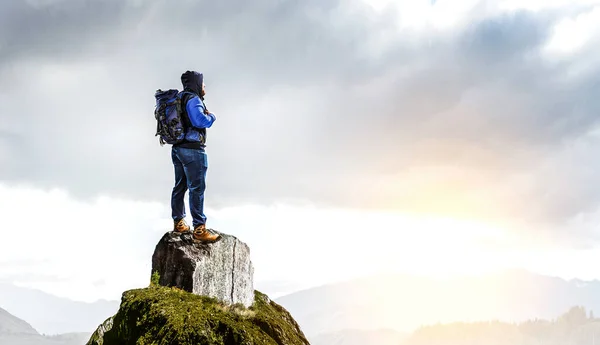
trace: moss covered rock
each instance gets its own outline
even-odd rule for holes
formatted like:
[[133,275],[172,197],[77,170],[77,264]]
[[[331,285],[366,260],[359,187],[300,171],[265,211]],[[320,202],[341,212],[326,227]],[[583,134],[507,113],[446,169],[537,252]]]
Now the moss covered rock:
[[123,295],[120,308],[116,315],[107,320],[92,336],[86,345],[195,345],[199,344],[216,345],[253,344],[270,345],[300,345],[309,344],[297,323],[285,309],[269,299],[266,295],[256,291],[254,304],[249,308],[239,305],[227,306],[212,298],[197,295],[174,288],[154,286],[127,291]]

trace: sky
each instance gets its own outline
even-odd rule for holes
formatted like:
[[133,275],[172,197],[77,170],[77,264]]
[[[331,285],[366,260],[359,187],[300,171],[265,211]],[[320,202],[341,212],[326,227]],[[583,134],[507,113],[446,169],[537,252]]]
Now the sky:
[[169,198],[174,179],[169,147],[158,145],[153,114],[155,89],[180,88],[180,74],[189,69],[204,73],[207,88],[206,105],[218,118],[208,133],[207,217],[209,227],[237,236],[251,247],[256,287],[275,296],[301,288],[382,272],[409,272],[437,277],[515,267],[567,278],[600,279],[588,262],[600,259],[598,225],[600,213],[600,130],[597,114],[600,110],[600,1],[481,0],[432,0],[182,1],[175,7],[165,0],[4,0],[0,5],[0,230],[0,280],[79,300],[118,299],[123,290],[148,285],[152,251],[162,234],[171,228]]

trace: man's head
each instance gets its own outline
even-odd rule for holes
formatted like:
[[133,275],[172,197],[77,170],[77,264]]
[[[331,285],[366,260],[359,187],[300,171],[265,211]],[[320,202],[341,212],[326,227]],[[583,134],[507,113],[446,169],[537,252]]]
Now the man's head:
[[187,71],[181,75],[181,79],[183,88],[188,90],[198,95],[202,98],[205,96],[205,85],[203,79],[203,74],[193,71]]

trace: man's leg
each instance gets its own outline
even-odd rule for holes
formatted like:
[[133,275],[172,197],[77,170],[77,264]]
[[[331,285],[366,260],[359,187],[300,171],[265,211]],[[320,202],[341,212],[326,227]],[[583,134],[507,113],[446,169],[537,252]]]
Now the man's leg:
[[173,146],[172,151],[172,160],[174,165],[175,179],[175,184],[172,192],[171,201],[172,215],[175,225],[175,230],[185,231],[190,229],[184,223],[180,224],[178,230],[178,223],[186,217],[185,208],[184,197],[187,190],[187,175],[186,177],[184,166],[182,162],[179,158],[178,152],[179,148]]
[[206,217],[204,213],[204,195],[206,188],[206,175],[208,166],[206,153],[204,151],[195,149],[186,149],[186,158],[184,164],[184,168],[187,179],[187,186],[189,190],[189,199],[190,209],[193,219],[193,227],[195,228],[206,223]]
[[187,178],[189,193],[190,210],[192,214],[194,231],[194,239],[203,242],[215,242],[220,240],[221,236],[217,234],[213,234],[206,230],[206,217],[204,214],[204,193],[206,189],[206,185],[205,180],[208,167],[207,156],[203,150],[189,149],[185,149],[185,159],[182,158],[184,168]]

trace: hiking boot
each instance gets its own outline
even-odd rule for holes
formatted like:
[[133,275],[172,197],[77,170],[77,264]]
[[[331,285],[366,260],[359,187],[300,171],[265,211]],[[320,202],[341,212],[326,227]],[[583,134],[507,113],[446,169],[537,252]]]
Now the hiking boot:
[[204,224],[200,224],[202,225],[199,225],[194,229],[193,236],[194,241],[196,241],[208,243],[213,243],[219,241],[221,238],[221,236],[217,234],[214,234],[209,231]]
[[186,220],[182,218],[182,219],[175,221],[174,222],[174,227],[173,232],[178,233],[184,233],[189,232],[191,228],[190,227],[185,221]]

